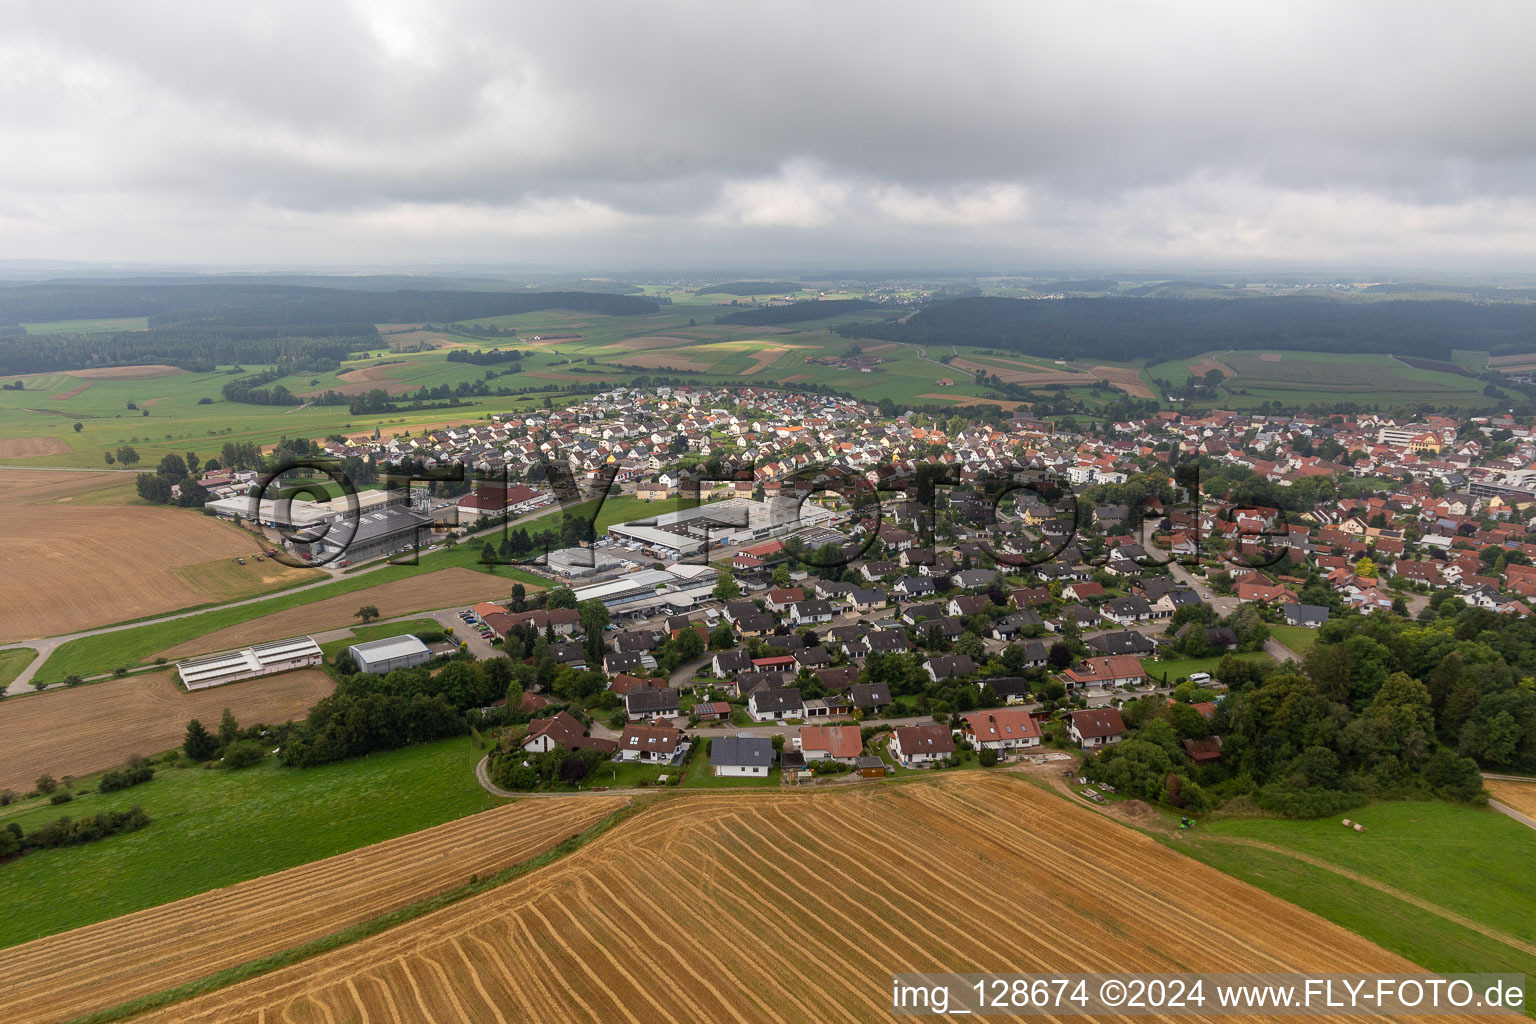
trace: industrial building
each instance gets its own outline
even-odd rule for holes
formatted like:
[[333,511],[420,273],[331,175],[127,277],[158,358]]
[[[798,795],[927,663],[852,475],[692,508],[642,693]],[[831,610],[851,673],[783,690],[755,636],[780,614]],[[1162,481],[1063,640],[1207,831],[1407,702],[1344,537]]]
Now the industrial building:
[[426,644],[413,635],[406,634],[348,646],[348,651],[359,671],[381,675],[397,669],[414,667],[430,661],[433,656]]
[[662,611],[682,612],[710,599],[719,573],[709,566],[678,565],[667,569],[646,569],[626,574],[615,579],[578,588],[573,592],[577,601],[600,600],[615,615],[647,615]]
[[299,557],[321,564],[329,564],[339,559],[356,562],[412,549],[430,536],[433,519],[406,505],[392,504],[359,514],[355,520],[345,515],[339,515],[294,534],[288,544]]
[[258,502],[255,495],[219,499],[207,502],[205,507],[223,518],[256,522],[260,525],[282,530],[303,529],[313,527],[335,516],[346,516],[351,507],[362,513],[405,503],[409,493],[404,488],[392,490],[369,490],[357,492],[350,501],[346,495],[325,501],[313,501],[305,499],[263,499]]
[[320,666],[323,653],[312,637],[304,636],[255,646],[241,650],[207,656],[178,663],[178,673],[186,690],[198,690],[305,667]]
[[657,557],[678,558],[727,545],[749,544],[803,527],[824,524],[832,519],[832,513],[811,504],[801,505],[797,499],[773,499],[761,502],[741,497],[733,497],[691,508],[610,526],[607,531],[610,542],[637,550],[653,552]]

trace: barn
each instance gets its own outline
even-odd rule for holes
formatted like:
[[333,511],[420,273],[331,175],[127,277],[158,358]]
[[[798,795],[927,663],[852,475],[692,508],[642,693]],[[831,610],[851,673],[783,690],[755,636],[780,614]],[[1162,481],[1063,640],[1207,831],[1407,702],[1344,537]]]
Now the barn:
[[408,634],[352,645],[348,649],[359,671],[382,675],[397,669],[412,667],[426,663],[433,657],[429,648],[415,636]]
[[242,680],[274,674],[299,668],[319,666],[323,659],[322,651],[312,637],[304,636],[255,646],[241,650],[207,656],[178,663],[178,673],[185,688],[190,691],[208,688]]

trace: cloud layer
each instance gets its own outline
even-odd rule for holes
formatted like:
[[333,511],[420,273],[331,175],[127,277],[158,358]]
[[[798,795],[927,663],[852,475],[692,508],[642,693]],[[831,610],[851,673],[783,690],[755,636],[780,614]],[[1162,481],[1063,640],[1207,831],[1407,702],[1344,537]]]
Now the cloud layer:
[[749,265],[1367,265],[1524,270],[1536,253],[1536,64],[1528,56],[1536,9],[1526,4],[1041,4],[773,3],[363,3],[5,5],[0,19],[0,257],[271,264],[485,262],[619,267]]

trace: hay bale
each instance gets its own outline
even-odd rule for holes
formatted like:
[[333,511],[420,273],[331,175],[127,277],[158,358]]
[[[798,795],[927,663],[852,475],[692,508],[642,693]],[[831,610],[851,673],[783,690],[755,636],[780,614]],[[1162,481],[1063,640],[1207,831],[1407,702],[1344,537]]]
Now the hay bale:
[[1357,833],[1362,833],[1365,831],[1365,827],[1361,824],[1357,823],[1352,826]]
[[1342,824],[1346,827],[1352,827],[1353,823],[1347,818],[1342,820]]

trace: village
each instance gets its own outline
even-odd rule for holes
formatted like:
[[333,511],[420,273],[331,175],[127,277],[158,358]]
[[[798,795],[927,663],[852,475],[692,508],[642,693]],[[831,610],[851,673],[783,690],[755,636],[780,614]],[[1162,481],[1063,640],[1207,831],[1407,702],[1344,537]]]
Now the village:
[[[828,775],[874,776],[979,758],[987,764],[1020,759],[1051,745],[1092,752],[1127,735],[1118,708],[1148,694],[1188,705],[1208,721],[1225,694],[1221,675],[1256,657],[1299,662],[1316,631],[1336,616],[1429,614],[1447,600],[1523,618],[1536,585],[1525,516],[1536,499],[1536,447],[1526,426],[1499,417],[1394,419],[1372,416],[1157,415],[1086,430],[1025,416],[891,415],[853,399],[743,386],[739,388],[618,390],[557,410],[398,437],[327,440],[325,454],[379,466],[464,467],[471,478],[464,493],[402,507],[405,496],[363,490],[364,520],[402,519],[369,535],[360,560],[416,542],[437,543],[500,523],[503,539],[525,519],[560,511],[557,482],[566,475],[583,500],[598,492],[634,515],[581,541],[521,560],[555,588],[532,602],[485,603],[459,611],[463,649],[481,657],[535,652],[563,670],[602,673],[604,692],[573,701],[534,689],[501,713],[532,719],[517,741],[528,754],[592,749],[619,762],[678,769],[699,756],[714,776],[797,782]],[[290,546],[298,550],[333,507],[292,503]],[[203,481],[224,496],[215,508],[239,508],[250,474]],[[1193,735],[1182,740],[1194,764],[1220,759],[1220,736]],[[578,607],[603,608],[595,640]]]

